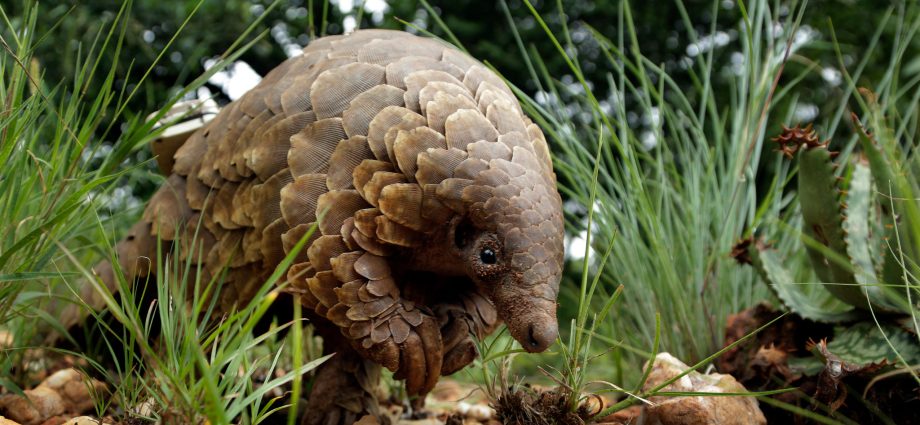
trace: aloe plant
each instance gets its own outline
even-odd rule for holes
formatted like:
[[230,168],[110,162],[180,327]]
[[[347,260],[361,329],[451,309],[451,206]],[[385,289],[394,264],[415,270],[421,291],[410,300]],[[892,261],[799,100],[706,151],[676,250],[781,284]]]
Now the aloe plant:
[[[910,295],[897,288],[907,286],[903,278],[912,272],[908,268],[917,263],[911,241],[909,216],[901,213],[896,204],[908,199],[900,182],[906,180],[897,154],[879,143],[862,125],[854,114],[852,118],[863,151],[848,161],[834,161],[839,154],[829,149],[829,140],[821,142],[812,126],[787,128],[774,139],[783,155],[798,162],[798,200],[801,208],[802,224],[801,234],[814,273],[824,284],[810,294],[809,305],[801,305],[800,288],[791,291],[781,288],[791,283],[780,268],[782,263],[766,250],[764,244],[753,244],[751,260],[782,301],[794,311],[803,311],[805,317],[821,321],[839,321],[853,319],[862,311],[872,310],[877,313],[911,313]],[[815,305],[814,301],[824,298],[826,306]]]
[[[806,319],[835,324],[832,341],[824,347],[859,371],[876,371],[894,364],[900,367],[920,364],[920,344],[915,327],[903,326],[909,318],[917,315],[917,285],[912,280],[918,260],[914,234],[916,211],[916,177],[905,173],[898,144],[886,131],[883,118],[870,98],[868,120],[882,135],[874,135],[866,130],[856,115],[852,115],[853,127],[859,142],[859,152],[845,159],[829,149],[829,140],[821,141],[812,126],[786,128],[773,140],[782,154],[797,163],[797,196],[801,214],[801,236],[811,268],[822,284],[803,284],[795,282],[783,259],[793,253],[781,253],[762,241],[751,237],[736,246],[735,257],[753,266],[784,306]],[[828,364],[827,354],[815,353]]]

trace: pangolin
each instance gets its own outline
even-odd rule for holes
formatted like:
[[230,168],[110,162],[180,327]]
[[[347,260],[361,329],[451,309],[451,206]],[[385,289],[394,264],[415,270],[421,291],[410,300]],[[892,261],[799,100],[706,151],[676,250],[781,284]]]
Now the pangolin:
[[[304,423],[350,423],[363,414],[378,414],[373,388],[383,365],[404,381],[409,394],[424,399],[439,377],[460,370],[478,355],[473,338],[491,333],[502,320],[513,337],[532,353],[545,350],[557,338],[556,301],[563,260],[563,216],[548,147],[541,130],[527,117],[506,82],[476,60],[442,42],[397,31],[361,30],[348,35],[321,37],[269,73],[255,88],[223,110],[175,151],[168,178],[148,203],[142,218],[116,247],[122,270],[131,277],[153,271],[136,258],[156,256],[156,241],[173,242],[172,251],[210,276],[226,273],[217,304],[224,312],[250,299],[295,244],[312,228],[316,229],[287,272],[288,288],[306,308],[324,340],[324,351],[339,353],[319,369]],[[111,265],[103,264],[95,269],[105,283],[114,282]]]

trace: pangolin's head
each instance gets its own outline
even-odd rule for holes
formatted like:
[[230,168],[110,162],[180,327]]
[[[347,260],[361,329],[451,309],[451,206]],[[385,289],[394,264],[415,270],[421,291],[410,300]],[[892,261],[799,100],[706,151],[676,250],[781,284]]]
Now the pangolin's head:
[[450,233],[465,265],[467,274],[492,301],[515,339],[529,352],[540,352],[552,345],[557,337],[556,303],[563,262],[563,222],[561,202],[545,141],[540,137],[530,145],[512,147],[510,158],[494,158],[488,161],[489,167],[478,174],[461,192],[466,214],[453,220]]

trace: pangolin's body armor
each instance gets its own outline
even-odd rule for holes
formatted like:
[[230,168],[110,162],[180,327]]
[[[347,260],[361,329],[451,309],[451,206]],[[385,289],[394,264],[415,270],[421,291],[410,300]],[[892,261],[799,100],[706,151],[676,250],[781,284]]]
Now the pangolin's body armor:
[[[393,31],[369,30],[318,39],[269,73],[258,86],[228,106],[176,151],[173,170],[125,241],[118,245],[119,262],[130,276],[147,273],[137,256],[154,257],[156,240],[180,242],[173,247],[180,257],[198,265],[207,277],[226,273],[216,303],[223,312],[251,298],[268,276],[315,223],[317,228],[288,271],[289,290],[319,317],[332,322],[357,352],[405,377],[410,392],[427,393],[442,373],[451,373],[475,358],[475,347],[456,348],[470,332],[481,335],[492,331],[499,320],[493,303],[471,287],[449,308],[429,303],[425,290],[465,280],[460,272],[422,254],[433,237],[460,215],[503,234],[508,257],[527,266],[520,279],[533,282],[558,280],[562,262],[562,212],[548,149],[542,131],[524,115],[518,102],[503,80],[478,62],[442,42]],[[521,294],[555,302],[556,292],[543,286]],[[445,322],[461,314],[470,325],[445,332]],[[411,265],[412,260],[432,265],[427,272]],[[104,266],[96,271],[112,282],[111,271]],[[409,368],[429,370],[414,374]]]

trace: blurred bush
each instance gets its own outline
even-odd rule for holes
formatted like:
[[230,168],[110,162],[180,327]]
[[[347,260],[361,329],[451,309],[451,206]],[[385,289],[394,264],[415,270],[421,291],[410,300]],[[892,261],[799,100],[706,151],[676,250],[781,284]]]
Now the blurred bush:
[[[565,82],[575,81],[522,0],[493,1],[473,0],[429,1],[436,17],[418,0],[340,0],[334,1],[280,0],[273,6],[268,0],[134,0],[130,10],[124,45],[117,54],[121,55],[118,76],[123,81],[132,81],[157,60],[159,53],[173,40],[142,88],[143,92],[128,107],[138,113],[156,110],[172,94],[204,71],[205,60],[223,53],[254,19],[263,18],[254,35],[266,33],[241,59],[263,75],[321,31],[334,35],[359,25],[363,28],[405,28],[403,21],[446,38],[435,18],[442,20],[475,57],[492,64],[513,83],[532,95],[540,89],[520,57],[510,22],[519,30],[523,47],[544,57],[548,74]],[[711,62],[716,75],[731,73],[745,57],[743,52],[732,47],[739,23],[745,19],[744,2],[699,0],[630,2],[636,38],[625,43],[641,52],[652,62],[663,65],[668,74],[691,93],[696,77],[689,70],[688,63],[702,57]],[[863,60],[864,48],[876,31],[891,33],[905,30],[892,24],[887,28],[878,28],[889,6],[897,13],[910,6],[898,0],[812,0],[800,32],[801,41],[819,40],[792,57],[784,78],[792,78],[807,68],[814,68],[805,77],[808,89],[803,92],[797,116],[804,118],[813,117],[834,96],[842,82],[837,70],[840,64],[831,42],[834,28],[846,28],[835,35],[840,45],[844,65],[851,66]],[[60,81],[65,90],[72,86],[77,60],[98,38],[99,31],[114,20],[118,5],[109,0],[40,2],[38,34],[52,34],[40,43],[36,54],[47,81]],[[533,5],[555,31],[567,27],[584,73],[597,94],[608,93],[607,68],[595,64],[603,62],[602,51],[590,33],[592,28],[601,34],[614,35],[624,23],[619,17],[623,5],[621,1],[533,0]],[[883,36],[863,75],[867,81],[879,81],[884,75],[889,49]],[[10,2],[2,6],[5,14],[15,20],[24,6]],[[920,73],[920,55],[905,66]],[[697,40],[690,36],[689,24],[696,34],[709,34]],[[920,49],[920,39],[914,38],[912,49]],[[715,79],[715,84],[728,84],[729,78]],[[635,116],[635,124],[642,123],[642,116]],[[761,34],[767,40],[775,35]]]

